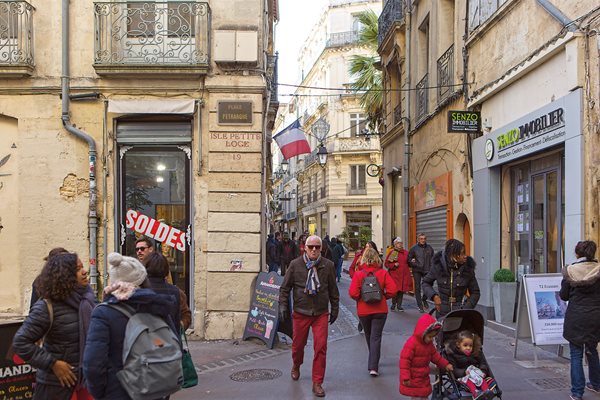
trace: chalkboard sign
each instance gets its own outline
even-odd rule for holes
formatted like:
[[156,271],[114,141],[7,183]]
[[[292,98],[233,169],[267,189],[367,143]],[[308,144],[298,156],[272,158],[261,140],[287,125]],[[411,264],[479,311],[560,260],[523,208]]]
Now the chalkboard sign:
[[27,399],[32,398],[33,392],[32,384],[35,376],[35,369],[30,365],[26,363],[18,356],[14,352],[12,346],[13,337],[23,322],[8,323],[0,324],[0,399],[5,400]]
[[243,337],[243,340],[252,337],[260,338],[269,348],[273,348],[273,346],[278,326],[279,314],[279,291],[283,281],[283,277],[274,272],[260,272],[257,278],[256,283],[251,302]]

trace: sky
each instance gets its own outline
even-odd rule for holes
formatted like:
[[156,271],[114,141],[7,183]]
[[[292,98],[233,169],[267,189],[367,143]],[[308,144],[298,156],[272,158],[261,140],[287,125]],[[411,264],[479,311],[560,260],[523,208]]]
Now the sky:
[[[327,2],[326,0],[279,0],[279,21],[276,26],[275,47],[279,54],[278,77],[279,83],[295,84],[299,84],[298,77],[297,57],[300,49]],[[290,96],[280,96],[282,94],[295,92],[293,87],[279,86],[280,102],[288,102]]]

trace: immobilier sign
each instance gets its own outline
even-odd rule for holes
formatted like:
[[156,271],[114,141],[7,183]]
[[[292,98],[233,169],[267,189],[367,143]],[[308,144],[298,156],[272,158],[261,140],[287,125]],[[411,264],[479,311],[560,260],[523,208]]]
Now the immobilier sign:
[[468,111],[448,111],[448,123],[447,125],[449,133],[476,133],[481,131],[481,119],[480,112]]

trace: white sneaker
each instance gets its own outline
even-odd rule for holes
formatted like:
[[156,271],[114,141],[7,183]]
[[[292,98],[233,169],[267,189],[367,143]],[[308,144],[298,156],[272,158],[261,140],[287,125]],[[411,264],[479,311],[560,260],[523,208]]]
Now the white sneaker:
[[370,370],[369,373],[372,377],[374,377],[379,376],[379,375],[378,371],[374,370]]

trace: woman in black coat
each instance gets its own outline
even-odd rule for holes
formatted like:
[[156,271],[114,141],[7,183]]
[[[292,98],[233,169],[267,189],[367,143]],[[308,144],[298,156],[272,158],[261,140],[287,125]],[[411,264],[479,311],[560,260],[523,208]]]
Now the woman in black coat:
[[[580,241],[576,246],[575,250],[577,261],[563,269],[563,279],[561,283],[560,298],[564,301],[568,301],[563,330],[563,337],[569,342],[571,367],[571,399],[578,400],[582,398],[585,388],[600,394],[600,362],[597,347],[600,340],[600,264],[594,259],[596,251],[596,244],[592,241]],[[590,382],[586,383],[582,362],[584,351],[588,362]]]
[[[438,317],[444,316],[451,311],[459,309],[474,309],[480,299],[480,291],[475,274],[475,261],[470,257],[466,255],[464,244],[456,239],[451,239],[446,242],[444,250],[436,253],[433,258],[431,269],[423,279],[422,286],[424,295],[433,301],[436,307]],[[437,280],[437,292],[432,286]]]
[[[49,258],[36,281],[36,289],[42,298],[33,305],[28,316],[13,338],[13,347],[16,354],[37,369],[35,386],[33,399],[69,400],[75,390],[79,392],[83,391],[82,357],[91,314],[96,302],[95,297],[88,283],[87,273],[77,255],[73,253],[60,253]],[[39,348],[38,343],[43,338],[43,345]]]

